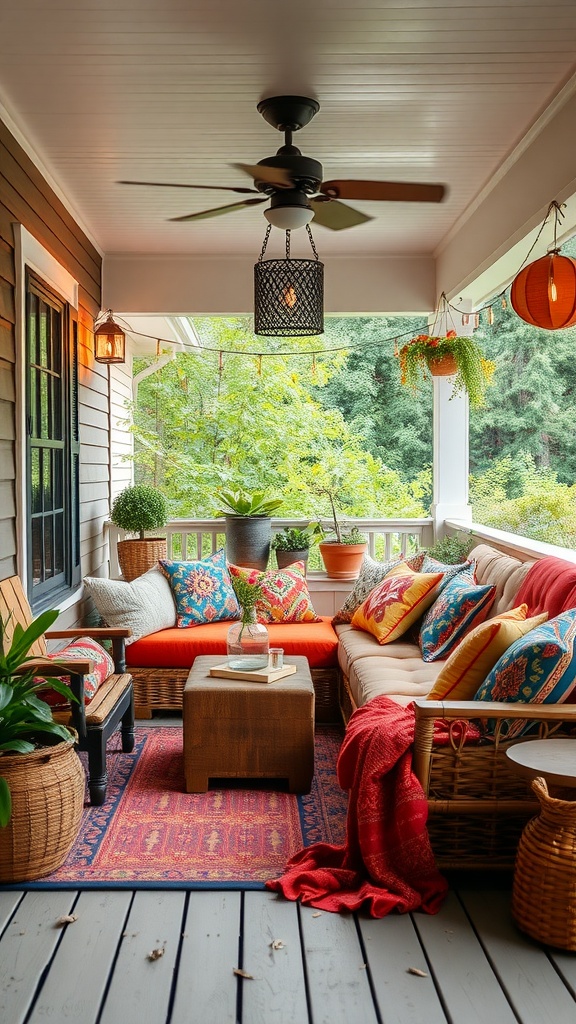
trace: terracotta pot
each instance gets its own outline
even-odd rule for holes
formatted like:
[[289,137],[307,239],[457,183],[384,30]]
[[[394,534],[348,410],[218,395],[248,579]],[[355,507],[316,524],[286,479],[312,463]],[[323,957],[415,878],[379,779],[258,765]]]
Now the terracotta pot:
[[0,756],[0,774],[7,779],[12,798],[12,814],[8,825],[0,830],[0,883],[10,883],[36,879],[53,872],[64,862],[77,836],[84,804],[85,786],[85,773],[72,740],[49,747],[43,747],[28,754],[12,754]]
[[367,543],[353,544],[345,544],[328,541],[324,541],[319,544],[319,548],[328,577],[334,579],[352,580],[358,577],[364,554],[367,548]]
[[428,356],[427,361],[432,376],[445,376],[454,375],[457,371],[457,364],[454,356],[450,353],[436,357]]

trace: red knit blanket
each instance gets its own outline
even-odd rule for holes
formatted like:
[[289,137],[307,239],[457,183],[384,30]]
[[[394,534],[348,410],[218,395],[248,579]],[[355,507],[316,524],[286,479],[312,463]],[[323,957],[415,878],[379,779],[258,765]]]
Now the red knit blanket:
[[287,898],[330,911],[367,909],[375,919],[394,911],[407,912],[418,908],[433,914],[439,910],[448,886],[436,868],[426,828],[427,804],[423,791],[411,768],[411,749],[414,737],[414,713],[412,707],[405,708],[386,697],[377,697],[352,714],[339,756],[337,768],[339,784],[350,792],[345,846],[319,843],[305,849],[291,858],[282,877],[266,883],[267,887],[282,893]]

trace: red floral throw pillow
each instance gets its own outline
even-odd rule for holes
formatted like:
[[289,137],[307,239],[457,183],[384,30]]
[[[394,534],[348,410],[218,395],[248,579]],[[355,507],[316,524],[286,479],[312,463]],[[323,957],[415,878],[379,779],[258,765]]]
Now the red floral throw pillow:
[[[73,641],[64,648],[45,656],[52,660],[66,659],[71,660],[75,658],[90,659],[94,662],[94,672],[84,675],[84,699],[86,706],[92,700],[102,682],[115,672],[113,659],[98,642],[88,637],[82,637]],[[38,695],[52,707],[62,707],[68,705],[62,696],[53,689],[47,689]],[[55,668],[54,677],[61,678]],[[62,676],[63,681],[67,682],[69,677]]]
[[296,562],[288,568],[263,572],[255,569],[239,567],[231,564],[229,568],[233,586],[235,578],[241,575],[251,584],[258,584],[261,588],[261,595],[256,604],[256,612],[258,623],[300,623],[321,621],[314,611],[305,577],[305,562]]

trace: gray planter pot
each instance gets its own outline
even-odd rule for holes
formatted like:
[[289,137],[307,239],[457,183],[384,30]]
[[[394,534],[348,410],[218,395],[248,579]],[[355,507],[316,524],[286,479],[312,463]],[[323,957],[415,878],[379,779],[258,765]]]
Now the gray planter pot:
[[262,516],[242,516],[226,515],[226,556],[229,562],[239,566],[258,569],[264,571],[267,566],[270,552],[271,538],[271,518]]
[[309,549],[303,549],[287,551],[276,549],[276,560],[279,569],[285,568],[297,562],[302,561],[307,562],[309,554]]

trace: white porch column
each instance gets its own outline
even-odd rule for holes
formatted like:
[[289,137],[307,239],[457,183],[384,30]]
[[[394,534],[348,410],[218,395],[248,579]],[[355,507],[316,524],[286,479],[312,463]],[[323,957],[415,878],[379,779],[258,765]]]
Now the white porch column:
[[[433,499],[431,512],[434,522],[434,536],[439,539],[444,535],[444,520],[451,518],[472,521],[472,511],[468,501],[469,449],[469,402],[467,392],[453,397],[453,377],[433,377]],[[439,336],[455,329],[459,335],[471,336],[473,332],[473,315],[469,324],[463,325],[459,314],[447,311],[430,320],[430,331]],[[466,310],[471,304],[459,298],[458,307]]]

